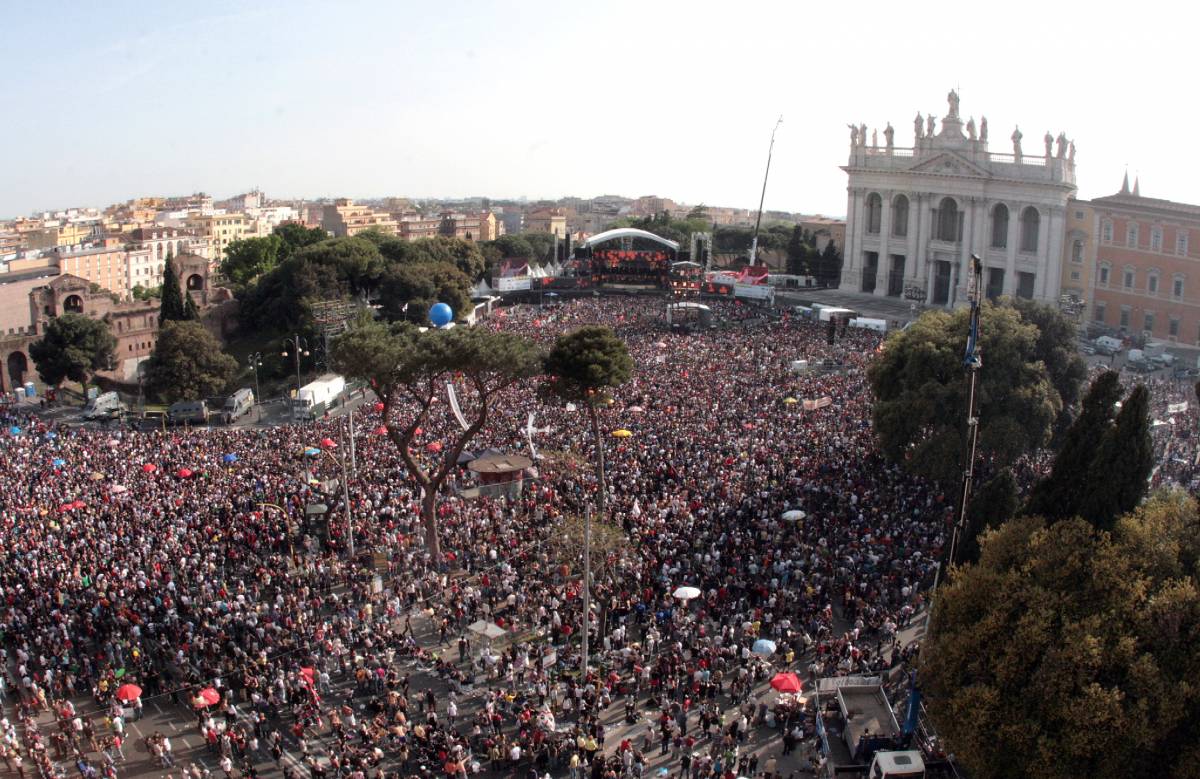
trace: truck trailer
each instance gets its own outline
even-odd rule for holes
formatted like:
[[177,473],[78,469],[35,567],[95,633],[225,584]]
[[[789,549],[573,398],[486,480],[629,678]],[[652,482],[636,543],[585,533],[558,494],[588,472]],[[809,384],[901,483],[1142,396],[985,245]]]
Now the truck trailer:
[[292,416],[294,420],[313,420],[332,407],[345,391],[345,379],[341,375],[327,374],[302,387],[292,401]]

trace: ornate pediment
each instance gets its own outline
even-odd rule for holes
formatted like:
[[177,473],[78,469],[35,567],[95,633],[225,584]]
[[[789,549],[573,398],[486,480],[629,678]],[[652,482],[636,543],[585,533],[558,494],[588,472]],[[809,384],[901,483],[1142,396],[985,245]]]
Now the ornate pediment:
[[959,155],[948,151],[937,154],[930,158],[922,160],[912,167],[909,171],[942,175],[990,178],[991,174],[982,168]]

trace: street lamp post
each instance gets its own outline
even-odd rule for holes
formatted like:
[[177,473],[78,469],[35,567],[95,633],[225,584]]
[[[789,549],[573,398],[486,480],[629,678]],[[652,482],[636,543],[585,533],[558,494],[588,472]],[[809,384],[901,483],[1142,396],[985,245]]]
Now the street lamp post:
[[262,364],[262,356],[261,352],[256,352],[248,356],[248,363],[254,373],[255,381],[255,394],[254,405],[256,409],[256,421],[261,420],[261,394],[259,376],[259,369]]
[[280,356],[287,357],[289,349],[293,351],[295,358],[296,379],[297,383],[296,397],[298,400],[301,386],[300,360],[302,356],[310,356],[307,340],[298,334],[291,338],[283,339],[284,346]]

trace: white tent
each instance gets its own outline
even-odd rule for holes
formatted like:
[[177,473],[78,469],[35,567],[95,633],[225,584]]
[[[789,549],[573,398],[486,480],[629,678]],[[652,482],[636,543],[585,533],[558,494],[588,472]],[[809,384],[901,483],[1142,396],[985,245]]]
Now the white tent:
[[482,620],[478,620],[467,627],[472,632],[483,636],[489,639],[495,639],[505,635],[506,631],[494,623]]

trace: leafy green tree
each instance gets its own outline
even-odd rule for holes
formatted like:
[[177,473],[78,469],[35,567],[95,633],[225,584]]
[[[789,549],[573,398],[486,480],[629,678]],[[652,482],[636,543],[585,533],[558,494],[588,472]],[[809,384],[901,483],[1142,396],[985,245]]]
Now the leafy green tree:
[[439,302],[448,304],[456,315],[465,315],[470,309],[471,280],[454,266],[447,263],[413,263],[392,266],[386,271],[379,285],[378,300],[385,315],[392,320],[406,319],[413,322],[424,323],[430,307]]
[[195,321],[163,322],[153,353],[147,362],[146,373],[146,387],[151,394],[167,402],[182,400],[197,400],[220,393],[226,388],[238,370],[238,363],[233,357],[222,352],[219,342],[203,325]]
[[1093,486],[1089,479],[1091,464],[1112,424],[1122,392],[1118,373],[1106,370],[1094,380],[1083,400],[1081,413],[1068,430],[1052,465],[1050,473],[1033,487],[1024,512],[1044,517],[1051,522],[1079,515],[1087,495]]
[[973,778],[1116,779],[1137,775],[1195,777],[1200,763],[1200,687],[1193,682],[1200,671],[1200,522],[1195,501],[1179,493],[1166,493],[1118,520],[1111,534],[1099,532],[1082,519],[1067,519],[1047,527],[1039,517],[1021,517],[985,536],[979,564],[954,570],[935,600],[930,629],[922,649],[920,674],[929,711],[940,738]]
[[355,295],[367,292],[377,284],[386,268],[386,264],[377,246],[365,237],[355,237],[332,238],[301,248],[294,253],[290,260],[331,269],[338,279],[337,295],[331,289],[322,299],[336,298],[348,294]]
[[528,243],[530,247],[530,262],[540,264],[552,258],[555,245],[555,236],[547,232],[522,232],[519,237]]
[[131,291],[132,295],[135,300],[139,300],[160,299],[162,294],[162,286],[146,288],[140,284],[136,284]]
[[599,424],[598,408],[607,401],[611,390],[627,382],[631,377],[634,364],[625,344],[610,328],[601,326],[585,326],[560,337],[545,359],[544,370],[548,378],[544,388],[549,395],[567,401],[581,403],[587,408],[596,450],[596,471],[599,490],[598,505],[600,518],[605,520],[607,491],[604,450],[605,440]]
[[713,234],[713,240],[714,250],[719,253],[726,254],[744,252],[748,252],[752,243],[753,233],[753,228],[737,226],[724,226],[716,228]]
[[66,313],[49,321],[42,338],[30,345],[30,355],[41,378],[47,385],[56,386],[65,380],[78,382],[85,388],[96,372],[109,369],[113,366],[116,342],[107,323],[76,313]]
[[534,249],[530,242],[522,235],[503,235],[490,243],[500,252],[502,258],[530,258],[534,256]]
[[1118,516],[1135,508],[1146,494],[1154,463],[1153,447],[1150,434],[1149,393],[1145,386],[1138,384],[1124,402],[1113,426],[1107,429],[1087,473],[1088,492],[1083,497],[1080,514],[1099,529],[1110,529]]
[[195,299],[190,292],[183,292],[184,308],[184,321],[200,321],[200,314]]
[[842,265],[842,255],[831,239],[821,252],[816,275],[819,281],[829,286],[836,286],[840,277]]
[[787,247],[788,273],[794,275],[802,276],[809,275],[812,270],[811,264],[818,258],[818,253],[808,244],[809,237],[806,230],[800,225],[794,225]]
[[187,315],[179,278],[174,266],[173,258],[168,256],[164,267],[161,302],[160,307],[160,323],[171,321],[182,321],[186,319]]
[[292,256],[298,250],[325,240],[330,237],[325,230],[316,227],[310,228],[295,222],[288,222],[277,225],[272,234],[281,240],[278,252],[278,261],[282,262]]
[[[427,548],[435,561],[442,559],[436,510],[439,495],[449,475],[457,469],[458,458],[468,443],[486,426],[490,407],[499,393],[519,381],[536,374],[541,366],[538,352],[531,342],[512,334],[481,328],[467,327],[421,332],[409,323],[386,324],[366,319],[333,342],[332,361],[336,369],[352,377],[368,381],[384,406],[383,418],[389,437],[405,461],[407,475],[423,493],[421,512]],[[440,454],[412,450],[417,428],[430,426],[435,410],[439,418],[447,415],[447,402],[435,406],[435,399],[450,381],[457,381],[461,411],[469,423],[466,431],[449,419],[441,419],[449,433]]]
[[955,562],[966,563],[975,563],[979,558],[979,541],[985,532],[996,529],[1013,517],[1019,507],[1018,486],[1011,469],[1005,468],[982,484],[973,495],[968,507],[966,529],[961,546],[962,550],[960,558]]
[[1061,398],[1064,410],[1073,408],[1079,399],[1080,390],[1087,371],[1086,363],[1076,348],[1078,329],[1076,323],[1056,307],[1036,301],[1017,298],[1010,301],[1021,315],[1022,319],[1035,325],[1039,331],[1036,354],[1046,365],[1050,373],[1050,378]]
[[[869,365],[868,376],[874,394],[873,421],[884,454],[894,462],[945,485],[957,484],[961,473],[960,460],[966,435],[967,383],[962,363],[969,326],[968,309],[953,312],[927,311],[905,331],[891,334],[881,355]],[[1011,465],[1019,456],[1043,446],[1062,404],[1048,369],[1037,354],[1038,331],[1035,325],[1023,321],[1015,308],[987,304],[981,311],[979,351],[985,365],[978,378],[979,453],[999,469]]]
[[260,275],[273,269],[277,264],[284,241],[279,235],[273,234],[265,237],[242,239],[231,242],[225,249],[224,258],[221,263],[221,273],[235,285],[244,286]]
[[482,276],[486,263],[479,246],[473,242],[462,239],[439,236],[411,241],[388,237],[380,245],[380,252],[390,261],[404,263],[443,263],[453,265],[474,282]]

